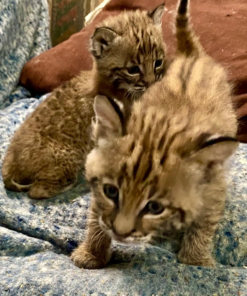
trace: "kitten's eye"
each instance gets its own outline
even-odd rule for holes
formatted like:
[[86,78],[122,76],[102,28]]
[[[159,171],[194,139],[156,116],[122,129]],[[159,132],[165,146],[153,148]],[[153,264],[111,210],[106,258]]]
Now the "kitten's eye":
[[147,208],[150,213],[154,215],[157,215],[163,212],[164,208],[162,204],[159,203],[154,201],[150,201],[147,205]]
[[114,201],[116,203],[118,200],[119,195],[119,191],[117,187],[113,185],[109,184],[104,184],[103,190],[105,195],[110,199]]
[[156,60],[154,64],[154,68],[156,69],[161,67],[163,63],[163,60],[161,59],[157,60]]
[[127,69],[127,70],[130,75],[136,75],[140,73],[140,68],[137,66],[133,66]]

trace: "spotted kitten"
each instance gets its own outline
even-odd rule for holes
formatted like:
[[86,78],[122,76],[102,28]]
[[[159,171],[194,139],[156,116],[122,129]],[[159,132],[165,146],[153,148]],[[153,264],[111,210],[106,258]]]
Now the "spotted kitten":
[[235,140],[236,130],[236,120],[231,103],[231,88],[227,82],[225,71],[204,52],[189,23],[187,0],[181,0],[178,6],[176,22],[177,53],[164,78],[149,89],[138,102],[134,103],[131,116],[125,128],[121,122],[118,109],[114,109],[106,97],[96,97],[94,106],[96,118],[93,128],[95,147],[87,157],[86,166],[86,176],[91,185],[93,195],[91,207],[87,238],[72,254],[72,259],[78,267],[89,268],[100,268],[105,266],[110,258],[110,247],[112,239],[122,242],[146,241],[155,236],[170,237],[182,231],[184,235],[178,258],[181,262],[194,265],[213,266],[214,260],[211,255],[211,243],[219,220],[224,210],[226,190],[225,177],[225,161],[233,154],[239,143]]
[[161,19],[164,9],[163,4],[150,13],[138,10],[134,12],[125,12],[117,16],[106,19],[95,31],[91,39],[91,52],[95,60],[92,72],[83,72],[69,82],[53,91],[51,95],[43,102],[37,108],[25,121],[15,134],[4,159],[2,170],[3,180],[6,188],[15,191],[27,191],[30,198],[36,199],[49,198],[69,189],[77,183],[78,174],[84,166],[85,156],[90,148],[90,138],[87,133],[91,124],[91,120],[94,115],[93,106],[93,99],[96,94],[104,94],[110,97],[116,97],[124,103],[125,109],[130,108],[132,101],[139,98],[148,87],[156,81],[160,80],[166,68],[165,51],[161,28]]

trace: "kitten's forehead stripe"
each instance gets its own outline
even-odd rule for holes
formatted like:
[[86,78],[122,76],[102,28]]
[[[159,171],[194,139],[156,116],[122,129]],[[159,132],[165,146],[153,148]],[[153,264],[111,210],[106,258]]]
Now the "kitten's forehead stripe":
[[163,147],[164,146],[167,134],[168,133],[163,133],[158,143],[158,145],[157,149],[160,151]]
[[157,190],[157,185],[155,184],[153,184],[150,188],[148,196],[148,199],[152,198],[156,192]]
[[147,125],[146,131],[145,132],[145,136],[143,138],[143,146],[145,150],[149,150],[151,149],[150,145],[152,145],[151,134],[151,130],[152,126],[151,125]]
[[151,173],[153,164],[152,163],[152,156],[150,152],[149,157],[148,166],[146,168],[146,172],[145,170],[144,175],[141,181],[144,182],[145,182],[147,178],[148,178]]
[[127,172],[127,165],[125,161],[122,165],[121,170],[120,168],[120,172],[123,174],[126,174]]
[[181,135],[181,133],[182,133],[186,130],[187,126],[185,127],[180,131],[176,132],[172,135],[168,141],[168,142],[165,146],[165,148],[163,154],[163,155],[160,160],[160,165],[163,166],[164,166],[165,161],[166,161],[169,150],[169,149],[172,145],[176,138],[177,137]]
[[[131,181],[137,184],[151,179],[158,168],[158,164],[163,167],[164,167],[171,148],[178,137],[180,138],[187,129],[188,124],[186,121],[185,125],[179,126],[177,131],[171,131],[171,119],[169,119],[164,116],[159,116],[153,112],[148,112],[148,113],[141,111],[138,118],[136,114],[133,115],[134,122],[130,122],[129,129],[127,129],[133,133],[134,139],[130,144],[128,150],[132,161],[127,165],[132,167]],[[159,177],[156,176],[155,182],[158,182]]]
[[[145,182],[151,175],[153,168],[154,155],[156,152],[155,147],[159,147],[160,153],[164,149],[166,137],[168,130],[169,124],[165,124],[165,118],[160,118],[162,119],[156,118],[154,111],[150,114],[144,114],[139,120],[140,128],[138,128],[138,132],[136,135],[135,140],[138,141],[141,148],[138,155],[135,156],[135,160],[133,163],[132,179],[138,181]],[[162,132],[161,136],[157,138],[157,133],[159,133]],[[158,141],[158,144],[155,143]],[[136,126],[132,128],[136,128]]]
[[142,63],[142,59],[140,55],[137,55],[137,59],[135,63],[139,65],[143,64]]
[[142,150],[139,154],[139,155],[133,168],[133,179],[136,179],[137,173],[141,163],[141,160],[143,156]]
[[135,144],[134,139],[130,146],[129,152],[132,153],[135,147]]
[[185,221],[185,215],[186,215],[184,210],[180,209],[176,209],[179,211],[180,215],[180,219],[183,224]]
[[120,175],[119,175],[117,183],[118,183],[119,188],[122,186],[124,178],[124,175],[122,174]]

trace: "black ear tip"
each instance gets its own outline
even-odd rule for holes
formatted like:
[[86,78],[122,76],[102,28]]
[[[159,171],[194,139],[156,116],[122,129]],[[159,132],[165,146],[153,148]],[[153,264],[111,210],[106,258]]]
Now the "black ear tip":
[[93,39],[94,38],[101,28],[99,26],[97,29],[96,27],[93,33],[92,32],[91,39]]
[[156,8],[157,9],[164,9],[165,7],[165,3],[163,3]]
[[201,143],[200,149],[207,148],[205,147],[211,146],[218,143],[225,142],[233,142],[237,143],[239,142],[236,138],[227,136],[218,136],[214,137],[211,137],[207,140],[205,142]]
[[153,11],[159,8],[165,7],[165,2],[161,3],[160,5],[156,6],[157,7],[153,9]]
[[154,8],[153,10],[149,11],[149,15],[151,15],[157,11],[157,10],[164,9],[165,5],[165,3],[163,3],[159,5]]

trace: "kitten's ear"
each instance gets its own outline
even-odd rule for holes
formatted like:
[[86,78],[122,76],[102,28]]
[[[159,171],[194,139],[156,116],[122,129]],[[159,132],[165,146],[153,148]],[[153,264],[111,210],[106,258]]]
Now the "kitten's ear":
[[239,143],[235,138],[225,136],[213,135],[215,136],[208,137],[205,141],[201,143],[198,149],[191,157],[205,164],[212,163],[222,163],[226,160],[234,153],[237,148]]
[[96,141],[99,145],[100,144],[100,140],[103,140],[108,141],[114,138],[119,137],[122,135],[122,131],[121,114],[118,113],[122,111],[112,104],[114,104],[115,103],[110,101],[107,97],[100,95],[95,96],[94,104],[95,120],[93,124],[93,136]]
[[111,29],[106,27],[101,27],[96,29],[92,37],[91,38],[91,46],[90,50],[94,57],[99,58],[101,58],[103,53],[104,53],[113,41],[118,35],[118,34]]
[[153,10],[153,11],[148,13],[148,15],[153,21],[155,25],[161,26],[162,24],[162,17],[164,13],[165,9],[165,4],[162,4],[160,5]]

